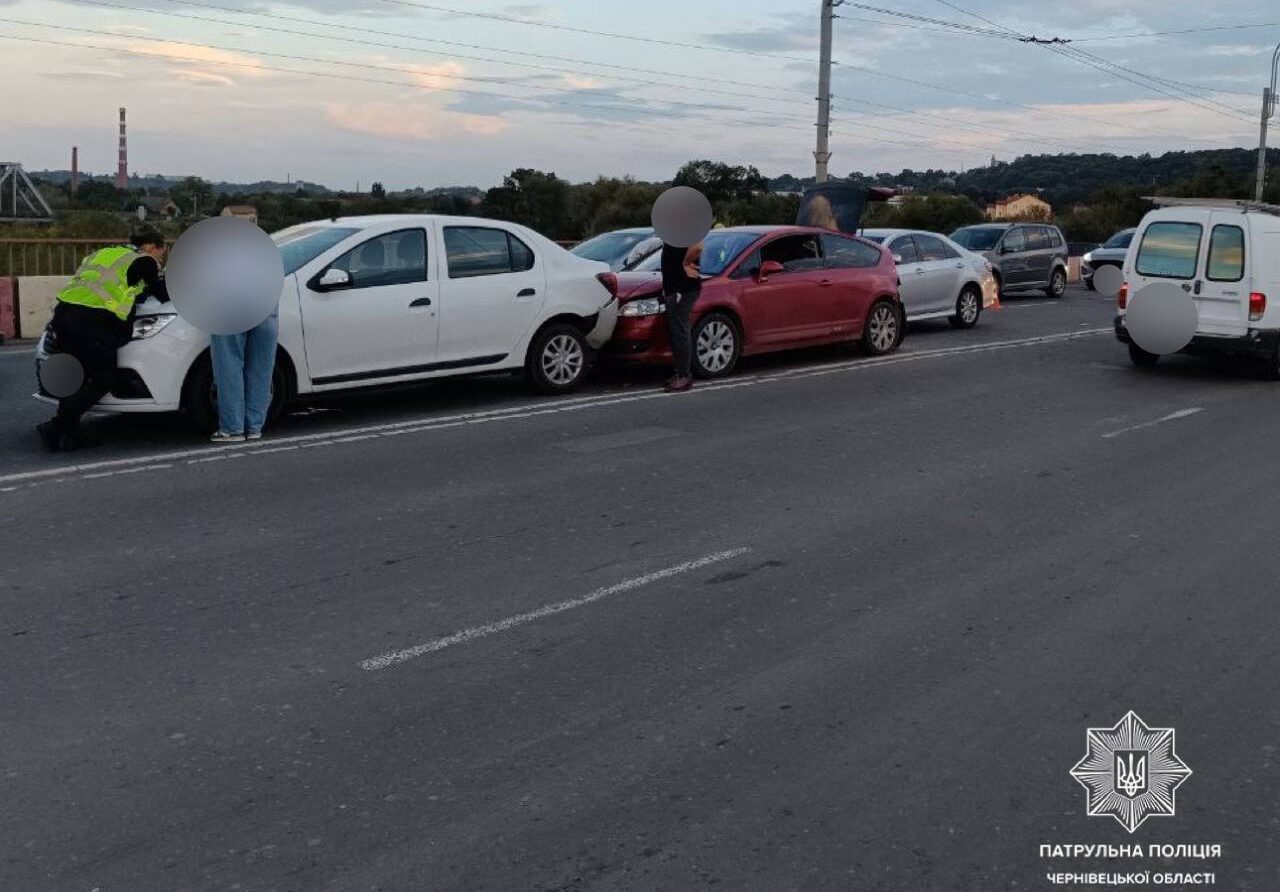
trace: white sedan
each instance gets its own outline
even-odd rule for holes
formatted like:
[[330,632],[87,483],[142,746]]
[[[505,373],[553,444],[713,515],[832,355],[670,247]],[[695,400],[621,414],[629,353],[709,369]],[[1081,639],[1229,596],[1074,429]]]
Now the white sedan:
[[[279,346],[271,410],[274,417],[289,399],[299,395],[494,371],[520,371],[542,393],[568,392],[584,380],[594,351],[610,339],[617,318],[616,279],[606,264],[580,258],[526,227],[492,220],[424,215],[346,217],[292,227],[272,235],[283,257],[285,274],[279,306]],[[119,350],[120,382],[96,407],[111,412],[164,412],[184,409],[206,428],[216,423],[216,406],[207,336],[176,315],[171,305],[149,300],[139,307],[132,341]],[[37,364],[48,356],[48,331],[37,346]]]
[[887,229],[868,229],[859,234],[866,238],[884,244],[894,256],[899,268],[901,283],[900,292],[908,321],[947,318],[956,328],[971,328],[976,324],[983,310],[998,303],[998,285],[990,262],[940,234],[915,230]]

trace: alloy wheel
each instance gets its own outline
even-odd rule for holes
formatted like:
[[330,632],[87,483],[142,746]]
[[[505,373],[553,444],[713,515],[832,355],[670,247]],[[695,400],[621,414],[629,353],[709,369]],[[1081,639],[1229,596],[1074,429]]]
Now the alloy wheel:
[[736,333],[730,324],[720,319],[712,319],[700,331],[696,347],[698,360],[703,369],[710,374],[716,374],[727,368],[732,361],[736,346]]
[[566,386],[573,383],[581,374],[585,365],[585,355],[581,344],[578,340],[567,334],[558,334],[548,341],[542,352],[541,365],[544,375],[549,381],[558,386]]
[[868,323],[870,336],[869,340],[877,353],[885,353],[892,349],[898,338],[898,319],[897,314],[892,307],[885,303],[881,303],[876,306]]
[[979,302],[975,293],[971,291],[965,291],[960,297],[959,310],[958,314],[962,322],[967,325],[973,324],[979,316]]

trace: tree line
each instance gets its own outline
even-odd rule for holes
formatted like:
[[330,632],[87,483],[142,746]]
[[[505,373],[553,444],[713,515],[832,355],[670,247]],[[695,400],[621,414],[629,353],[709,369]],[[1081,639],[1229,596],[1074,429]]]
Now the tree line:
[[[227,193],[194,176],[171,185],[166,193],[183,212],[174,222],[147,220],[175,236],[194,221],[190,215],[195,207],[204,216],[220,213],[227,205],[253,205],[263,228],[271,232],[311,220],[361,214],[422,213],[490,217],[525,224],[555,240],[574,241],[613,229],[648,225],[651,206],[659,194],[673,184],[699,188],[711,200],[717,222],[725,225],[794,223],[802,191],[814,181],[789,175],[768,179],[754,166],[695,159],[682,166],[668,182],[647,182],[628,177],[602,177],[590,183],[572,183],[552,173],[522,167],[509,173],[498,186],[485,190],[468,187],[390,192],[376,181],[366,194],[307,190]],[[868,185],[911,189],[904,202],[893,206],[871,204],[866,220],[867,225],[948,231],[983,220],[986,202],[1014,192],[1037,192],[1055,207],[1055,221],[1071,241],[1096,242],[1137,223],[1150,206],[1142,196],[1160,193],[1194,197],[1251,198],[1256,153],[1234,149],[1125,157],[1110,155],[1039,155],[963,172],[904,170],[896,174],[851,172],[846,178]],[[137,189],[122,194],[107,180],[84,180],[74,199],[66,182],[43,182],[40,187],[59,216],[53,227],[11,227],[3,231],[9,236],[124,237],[137,222],[125,213],[156,193]],[[1271,178],[1266,199],[1280,204],[1280,175]]]

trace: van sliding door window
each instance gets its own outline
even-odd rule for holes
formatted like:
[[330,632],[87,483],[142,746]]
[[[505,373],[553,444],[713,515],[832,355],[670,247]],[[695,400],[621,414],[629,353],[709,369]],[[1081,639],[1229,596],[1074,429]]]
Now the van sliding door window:
[[1145,233],[1137,256],[1136,269],[1139,275],[1153,277],[1179,279],[1193,279],[1197,274],[1199,251],[1203,230],[1199,224],[1171,222],[1158,222],[1150,225]]
[[1242,228],[1234,225],[1218,225],[1213,228],[1210,243],[1207,277],[1210,281],[1221,282],[1238,282],[1243,279],[1245,266],[1245,254],[1244,233]]

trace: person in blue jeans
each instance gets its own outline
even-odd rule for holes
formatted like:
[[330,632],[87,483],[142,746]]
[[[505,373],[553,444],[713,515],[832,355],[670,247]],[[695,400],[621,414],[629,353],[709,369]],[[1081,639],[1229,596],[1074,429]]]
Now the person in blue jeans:
[[230,443],[261,439],[271,399],[271,386],[276,356],[278,333],[278,318],[274,313],[256,327],[240,334],[211,336],[211,356],[217,395],[219,429],[211,438],[212,443]]

